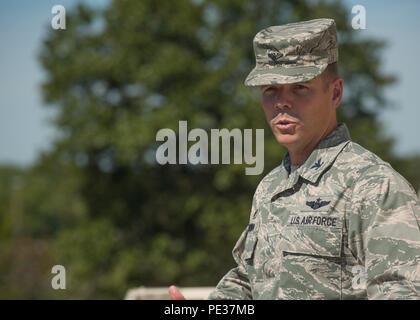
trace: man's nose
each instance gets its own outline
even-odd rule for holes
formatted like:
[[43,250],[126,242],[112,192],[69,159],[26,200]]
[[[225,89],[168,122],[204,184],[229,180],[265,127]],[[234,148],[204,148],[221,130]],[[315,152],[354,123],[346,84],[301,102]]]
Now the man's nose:
[[275,104],[275,108],[280,110],[283,109],[290,109],[292,105],[291,101],[290,101],[286,95],[282,94],[278,94],[276,97]]

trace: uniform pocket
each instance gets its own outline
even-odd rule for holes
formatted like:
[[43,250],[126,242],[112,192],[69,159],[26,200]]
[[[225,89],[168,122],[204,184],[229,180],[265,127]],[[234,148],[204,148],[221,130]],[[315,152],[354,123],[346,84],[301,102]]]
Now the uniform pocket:
[[284,227],[281,233],[273,234],[269,234],[269,242],[272,249],[272,258],[266,261],[264,268],[266,276],[270,278],[275,278],[276,285],[281,288],[284,295],[287,299],[339,299],[341,292],[341,263],[342,229],[326,229],[312,226],[310,227]]
[[287,253],[303,254],[307,255],[331,257],[340,257],[341,253],[342,239],[342,229],[334,228],[327,229],[314,226],[305,226],[303,227],[297,226],[295,227],[284,227],[281,233],[271,234],[268,237],[268,241],[276,253],[282,252]]

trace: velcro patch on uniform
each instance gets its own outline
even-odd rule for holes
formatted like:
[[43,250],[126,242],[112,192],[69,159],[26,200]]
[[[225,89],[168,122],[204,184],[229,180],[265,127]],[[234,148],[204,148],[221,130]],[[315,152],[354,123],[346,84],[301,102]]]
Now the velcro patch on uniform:
[[287,226],[316,226],[326,228],[342,228],[342,218],[338,217],[318,215],[293,215],[288,218]]

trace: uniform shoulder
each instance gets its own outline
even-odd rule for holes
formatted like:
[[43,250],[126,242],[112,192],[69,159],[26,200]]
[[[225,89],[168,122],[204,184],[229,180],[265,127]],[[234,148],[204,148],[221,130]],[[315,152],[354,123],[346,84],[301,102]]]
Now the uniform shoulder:
[[280,176],[281,176],[282,170],[286,170],[284,168],[283,161],[282,163],[273,169],[267,174],[262,178],[258,185],[254,194],[254,203],[258,203],[263,200],[263,198],[271,188],[273,185],[273,183],[278,183]]
[[261,179],[260,184],[264,183],[271,183],[274,179],[278,178],[279,175],[284,168],[283,161],[282,163],[273,169]]
[[409,193],[415,193],[414,189],[409,182],[388,163],[372,152],[354,142],[350,142],[345,148],[343,154],[339,161],[348,163],[351,168],[351,173],[355,179],[355,188],[361,190],[377,190],[374,192],[378,192],[378,187],[386,185],[394,190],[398,190]]
[[363,147],[357,143],[350,141],[343,150],[341,159],[344,161],[352,161],[353,165],[358,166],[356,167],[364,168],[381,165],[391,167],[389,163],[384,161],[378,156],[372,152]]

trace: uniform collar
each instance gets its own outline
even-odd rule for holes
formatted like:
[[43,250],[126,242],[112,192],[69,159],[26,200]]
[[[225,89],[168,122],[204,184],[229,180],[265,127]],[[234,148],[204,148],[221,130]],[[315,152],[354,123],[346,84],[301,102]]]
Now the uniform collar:
[[298,181],[300,177],[314,184],[322,174],[334,161],[343,148],[349,143],[351,139],[347,126],[343,123],[339,123],[338,125],[330,134],[320,141],[309,156],[301,166],[291,174],[289,175],[291,163],[290,161],[289,152],[285,156],[282,163],[279,168],[280,170],[277,176],[280,180],[277,184],[272,197],[286,190],[294,187]]

